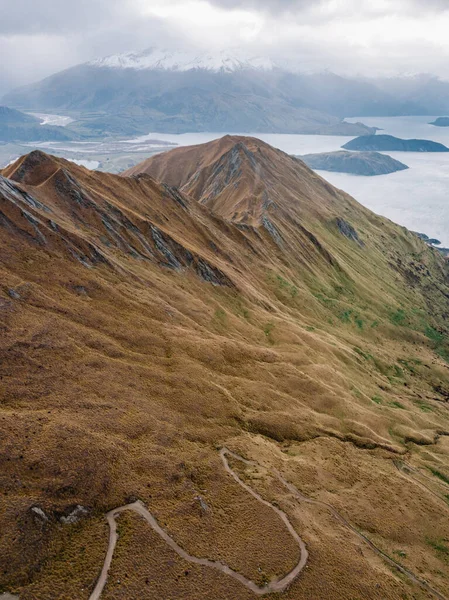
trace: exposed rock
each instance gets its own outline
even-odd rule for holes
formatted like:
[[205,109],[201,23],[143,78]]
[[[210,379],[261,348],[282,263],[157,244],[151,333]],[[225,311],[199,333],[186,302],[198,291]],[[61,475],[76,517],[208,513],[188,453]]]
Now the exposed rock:
[[278,246],[282,246],[282,238],[280,234],[274,225],[268,218],[269,217],[264,216],[263,218],[262,216],[262,224],[263,226]]
[[169,247],[172,241],[166,236],[154,225],[150,225],[151,233],[157,249],[161,254],[165,257],[167,266],[168,266],[176,270],[181,270],[181,264],[178,260],[173,252]]
[[23,202],[31,208],[42,210],[46,212],[51,212],[50,208],[37,200],[18,186],[13,184],[12,181],[0,175],[0,192],[9,200],[18,205],[22,205]]
[[206,514],[211,512],[211,509],[204,499],[199,495],[195,497],[195,499],[199,504],[200,509],[203,514]]
[[171,187],[165,184],[162,184],[165,191],[168,197],[169,197],[176,202],[185,209],[187,209],[188,205],[186,199],[176,187]]
[[42,523],[48,522],[49,518],[46,514],[43,509],[37,506],[31,508],[31,511],[36,519]]
[[212,284],[212,285],[233,287],[233,285],[229,278],[221,271],[217,268],[213,267],[204,260],[203,259],[199,259],[196,264],[196,270],[199,276],[205,281]]
[[352,225],[343,219],[338,216],[335,221],[340,233],[349,239],[356,242],[362,246],[364,245],[357,232]]
[[84,507],[78,504],[67,516],[60,516],[60,522],[66,525],[76,524],[81,518],[85,517],[89,514],[89,510]]

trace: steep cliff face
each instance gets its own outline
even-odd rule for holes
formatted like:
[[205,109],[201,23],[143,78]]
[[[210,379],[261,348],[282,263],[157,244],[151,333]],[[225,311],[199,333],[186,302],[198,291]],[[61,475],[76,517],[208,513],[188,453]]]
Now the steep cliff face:
[[[0,448],[0,589],[20,593],[20,599],[90,598],[104,562],[108,537],[105,512],[128,503],[143,502],[165,532],[189,555],[222,563],[259,587],[290,572],[299,561],[299,549],[273,505],[281,508],[308,548],[309,563],[284,594],[290,599],[443,597],[448,584],[445,549],[449,535],[446,498],[449,475],[448,262],[415,235],[374,214],[312,172],[301,162],[253,138],[227,137],[207,145],[179,149],[154,157],[122,177],[90,171],[40,152],[30,153],[0,173],[0,422],[2,441]],[[102,598],[171,597],[223,599],[255,597],[249,586],[223,571],[188,562],[135,512],[117,516],[119,540]],[[252,495],[223,469],[223,446],[258,463],[259,467],[228,456],[230,467],[257,495]],[[303,502],[293,489],[324,504]]]

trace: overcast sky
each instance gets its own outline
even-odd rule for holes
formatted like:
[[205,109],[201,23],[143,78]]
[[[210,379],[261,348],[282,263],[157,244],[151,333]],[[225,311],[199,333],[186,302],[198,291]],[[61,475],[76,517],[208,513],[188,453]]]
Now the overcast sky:
[[0,0],[0,94],[13,86],[33,81],[75,64],[106,55],[155,46],[168,47],[198,47],[202,49],[241,47],[254,53],[273,57],[288,56],[306,69],[330,69],[341,73],[390,74],[396,72],[432,72],[449,79],[449,0],[41,0]]

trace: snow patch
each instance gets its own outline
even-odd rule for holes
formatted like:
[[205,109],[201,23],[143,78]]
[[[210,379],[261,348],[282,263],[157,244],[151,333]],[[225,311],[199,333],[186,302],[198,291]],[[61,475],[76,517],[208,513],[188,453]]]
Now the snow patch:
[[277,65],[270,59],[258,56],[244,55],[240,53],[232,53],[225,51],[214,53],[173,51],[151,48],[140,53],[133,52],[105,57],[87,63],[88,65],[101,68],[112,68],[142,70],[163,70],[174,71],[205,70],[213,72],[234,72],[248,69],[266,71],[274,69]]

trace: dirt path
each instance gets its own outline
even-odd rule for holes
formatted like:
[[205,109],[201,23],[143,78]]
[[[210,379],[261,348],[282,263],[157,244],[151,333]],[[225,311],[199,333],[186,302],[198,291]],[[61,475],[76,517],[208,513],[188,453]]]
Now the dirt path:
[[431,494],[436,498],[442,503],[443,503],[446,509],[449,509],[449,506],[444,498],[433,490],[431,487],[420,481],[413,476],[413,474],[419,475],[429,481],[433,484],[437,484],[441,486],[446,486],[446,490],[449,486],[443,482],[437,479],[433,479],[429,477],[424,474],[419,470],[404,462],[398,461],[393,461],[401,476],[405,479],[417,485]]
[[259,494],[246,485],[232,469],[229,464],[226,456],[229,455],[236,459],[250,465],[246,460],[224,448],[219,452],[225,469],[239,485],[261,503],[277,513],[300,548],[300,559],[294,569],[281,579],[276,579],[262,587],[219,561],[213,561],[203,558],[199,558],[191,555],[182,548],[161,528],[152,514],[140,501],[113,510],[107,513],[107,519],[110,529],[109,543],[107,553],[103,567],[95,588],[88,600],[99,600],[106,584],[114,552],[118,538],[116,518],[122,513],[129,510],[133,511],[142,516],[170,547],[182,558],[191,563],[215,569],[235,579],[255,594],[260,596],[283,591],[295,580],[304,568],[308,559],[308,553],[304,543],[293,527],[285,513],[281,510],[262,498]]
[[390,557],[373,543],[370,539],[360,532],[335,509],[332,505],[306,497],[297,490],[297,488],[283,478],[279,472],[275,471],[276,476],[291,493],[301,502],[312,504],[325,508],[343,525],[357,536],[373,550],[378,555],[417,585],[431,594],[440,600],[447,600],[447,598],[433,588],[425,581],[419,578],[410,571]]
[[[213,568],[235,579],[258,596],[284,591],[298,576],[307,564],[308,554],[305,544],[293,527],[287,516],[283,511],[264,499],[254,490],[241,480],[237,473],[230,466],[227,457],[229,456],[249,466],[260,467],[256,462],[245,459],[226,448],[221,448],[220,455],[226,472],[246,491],[257,500],[277,513],[300,548],[301,554],[299,562],[292,571],[282,578],[274,580],[265,586],[261,587],[221,562],[195,557],[189,554],[174,541],[159,525],[154,517],[142,503],[138,502],[115,509],[107,513],[107,519],[110,529],[109,545],[103,568],[95,588],[88,600],[99,600],[106,584],[116,544],[118,539],[116,518],[122,513],[129,510],[133,511],[142,516],[170,547],[183,559],[194,564]],[[291,494],[295,497],[297,501],[322,507],[328,510],[336,520],[362,540],[366,544],[379,556],[415,584],[430,593],[439,600],[449,600],[413,573],[391,558],[373,543],[370,539],[360,532],[331,505],[305,496],[292,484],[285,480],[278,470],[272,470],[274,475]]]
[[[304,495],[292,484],[285,480],[278,470],[273,469],[273,473],[276,477],[292,494],[298,501],[322,507],[326,509],[344,526],[352,532],[371,548],[374,552],[385,560],[389,564],[395,568],[407,577],[414,583],[427,591],[440,600],[448,600],[441,593],[434,589],[425,581],[417,577],[413,573],[391,558],[373,543],[370,539],[360,532],[348,521],[331,505],[308,497]],[[257,467],[261,466],[256,463],[257,462],[246,460],[225,448],[220,451],[222,458],[224,454],[228,454],[234,458],[250,466]],[[253,493],[246,485],[244,488]],[[421,483],[411,478],[415,483]]]

